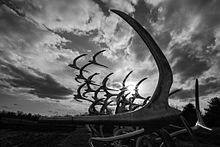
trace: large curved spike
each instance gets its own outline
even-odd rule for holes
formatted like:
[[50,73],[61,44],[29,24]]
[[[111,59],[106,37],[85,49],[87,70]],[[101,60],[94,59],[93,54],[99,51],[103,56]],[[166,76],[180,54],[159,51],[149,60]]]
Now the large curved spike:
[[89,60],[89,62],[95,65],[101,66],[107,68],[108,68],[108,67],[104,65],[97,62],[96,57],[103,52],[107,50],[102,50],[98,52],[94,55],[92,60]]
[[84,78],[82,79],[86,79],[83,74],[84,69],[88,66],[92,64],[90,63],[85,64],[82,68],[81,66],[80,73],[80,75]]
[[136,90],[138,90],[138,88],[142,82],[143,82],[148,78],[146,77],[142,79],[136,84],[135,89]]
[[102,50],[98,52],[93,56],[93,60],[96,61],[96,57],[103,52],[107,51],[106,50]]
[[74,99],[79,102],[83,102],[81,100],[89,101],[90,102],[94,102],[91,100],[86,98],[81,95],[81,89],[87,84],[85,83],[84,83],[80,85],[77,90],[77,94],[75,96],[74,94]]
[[195,102],[197,118],[198,119],[197,123],[205,126],[205,125],[201,116],[200,110],[199,99],[199,92],[198,79],[196,79],[195,86]]
[[195,103],[196,109],[197,121],[196,126],[198,126],[206,130],[211,131],[212,131],[212,129],[207,127],[205,124],[201,115],[199,103],[199,88],[198,79],[196,79],[195,86]]
[[77,60],[87,55],[88,54],[82,54],[78,56],[73,60],[73,63],[68,65],[70,67],[75,69],[80,70],[80,67],[77,66]]
[[95,73],[90,76],[88,78],[89,81],[93,81],[91,80],[95,77],[94,76],[101,74],[99,73]]
[[133,95],[134,99],[137,98],[146,100],[144,99],[147,99],[143,97],[139,94],[138,90],[140,90],[138,88],[142,82],[146,80],[148,78],[144,78],[140,80],[136,85],[134,91],[135,89],[135,93]]
[[84,84],[82,84],[78,87],[77,92],[77,93],[78,94],[74,95],[74,99],[79,102],[83,102],[78,99],[83,99],[83,96],[81,94],[81,89],[85,86],[85,82]]
[[109,77],[113,74],[113,73],[114,72],[110,73],[107,75],[105,77],[102,82],[102,85],[106,85],[107,82]]
[[122,88],[126,88],[125,84],[127,79],[132,73],[134,71],[130,71],[125,77],[122,83]]
[[104,90],[105,94],[106,97],[109,98],[113,96],[117,96],[117,94],[113,94],[109,92],[109,90],[118,91],[114,89],[112,89],[107,87],[107,83],[109,79],[109,77],[114,73],[111,73],[109,74],[103,79],[102,84],[102,89]]
[[79,75],[76,76],[75,80],[80,83],[79,79],[80,81],[80,79],[83,80],[87,80],[87,78],[83,75],[84,69],[88,66],[92,64],[93,63],[88,63],[86,64],[82,67],[80,69]]
[[109,142],[118,140],[130,138],[140,136],[138,135],[144,134],[145,130],[143,129],[139,129],[141,130],[138,130],[128,133],[120,135],[108,137],[93,137],[90,139],[98,141]]
[[176,89],[170,92],[169,95],[170,96],[182,90],[182,88],[178,89]]
[[86,91],[82,94],[85,98],[87,93],[96,92],[96,90],[91,87],[91,85],[96,86],[101,86],[99,85],[94,83],[92,80],[93,77],[99,74],[100,73],[95,73],[93,74],[86,79],[85,82],[87,86],[87,89],[84,90]]
[[[162,52],[157,44],[152,37],[136,20],[124,13],[118,10],[110,10],[115,13],[124,19],[127,23],[131,25],[134,29],[140,36],[143,40],[149,49],[153,56],[155,60],[158,67],[159,73],[159,78],[158,85],[165,85],[167,86],[162,89],[157,87],[152,98],[151,103],[155,102],[160,104],[161,105],[167,106],[168,104],[168,99],[167,92],[168,94],[173,81],[173,77],[171,69],[168,62],[166,58]],[[158,94],[156,93],[160,93],[159,90],[162,90],[165,94],[166,92],[166,98],[161,98],[153,96]]]
[[133,111],[112,115],[88,116],[78,116],[72,118],[72,123],[77,124],[101,124],[106,125],[104,124],[125,125],[131,125],[135,126],[136,125],[145,127],[148,132],[152,132],[153,131],[169,124],[178,119],[181,112],[178,110],[169,106],[168,103],[168,97],[171,85],[173,81],[173,77],[171,69],[169,64],[166,58],[156,43],[148,32],[135,20],[133,18],[122,12],[117,10],[112,10],[112,12],[116,13],[128,22],[142,38],[155,59],[159,72],[159,79],[155,90],[149,102],[140,109]]

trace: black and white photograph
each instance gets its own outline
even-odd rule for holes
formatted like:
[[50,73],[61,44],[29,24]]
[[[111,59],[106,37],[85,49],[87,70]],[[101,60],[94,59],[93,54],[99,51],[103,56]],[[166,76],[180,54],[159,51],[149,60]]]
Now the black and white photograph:
[[220,142],[220,21],[220,1],[216,0],[0,0],[0,147],[220,147]]

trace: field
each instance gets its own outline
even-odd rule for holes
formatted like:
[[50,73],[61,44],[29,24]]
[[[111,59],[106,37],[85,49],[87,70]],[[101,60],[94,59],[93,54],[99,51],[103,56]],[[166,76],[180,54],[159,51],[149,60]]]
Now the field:
[[3,147],[87,147],[88,145],[88,139],[87,130],[84,128],[79,127],[73,132],[63,132],[59,131],[47,132],[25,131],[8,129],[1,129],[0,132],[0,146]]
[[[46,132],[28,131],[24,131],[12,129],[1,129],[0,132],[0,146],[3,147],[89,147],[88,142],[89,137],[87,133],[87,129],[84,127],[78,127],[72,132],[56,131]],[[209,133],[205,131],[206,132],[199,132],[195,135],[199,136],[198,139],[201,144],[202,147],[219,147],[220,145],[220,130],[219,130]],[[192,144],[190,139],[187,134],[185,135],[180,137],[181,140],[178,139],[176,143],[177,143],[178,147],[192,147]],[[101,143],[95,143],[96,146],[103,146],[103,144]]]

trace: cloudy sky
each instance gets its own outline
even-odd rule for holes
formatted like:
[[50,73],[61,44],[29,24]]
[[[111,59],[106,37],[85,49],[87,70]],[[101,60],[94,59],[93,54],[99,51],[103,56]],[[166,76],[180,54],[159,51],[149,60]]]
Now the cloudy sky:
[[77,56],[84,53],[89,54],[80,60],[77,64],[82,65],[88,62],[92,55],[101,50],[105,49],[106,51],[98,57],[99,62],[109,66],[109,70],[95,66],[88,69],[90,70],[102,73],[97,80],[98,82],[105,75],[111,72],[115,72],[111,77],[110,84],[115,85],[121,82],[125,75],[132,70],[134,71],[128,80],[128,85],[133,85],[143,78],[148,76],[148,79],[141,85],[140,90],[141,94],[146,97],[152,94],[157,83],[158,77],[158,71],[154,61],[151,55],[141,39],[120,17],[109,11],[110,8],[118,9],[132,16],[146,28],[150,32],[157,42],[166,56],[171,66],[174,76],[174,81],[172,89],[180,88],[184,89],[169,99],[171,104],[180,108],[185,104],[194,100],[194,83],[196,78],[199,78],[201,102],[203,107],[207,107],[207,102],[211,97],[219,96],[220,92],[220,15],[219,7],[220,1],[216,0],[119,0],[40,0],[12,0],[7,4],[1,0],[0,13],[0,110],[15,111],[20,110],[20,111],[50,115],[65,114],[73,114],[82,113],[87,111],[87,104],[74,101],[73,96],[76,91],[78,85],[73,79],[78,72],[67,66]]

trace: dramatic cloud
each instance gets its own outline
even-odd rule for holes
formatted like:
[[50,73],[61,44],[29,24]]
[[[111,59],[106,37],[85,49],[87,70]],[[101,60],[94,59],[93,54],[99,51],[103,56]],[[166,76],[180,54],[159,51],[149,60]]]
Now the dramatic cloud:
[[134,5],[136,5],[138,1],[139,0],[121,0],[117,1],[113,0],[102,0],[109,8],[113,8],[121,10],[128,13],[131,13],[135,11]]
[[4,75],[5,73],[5,78],[0,79],[7,82],[13,87],[16,88],[27,88],[28,93],[36,95],[41,98],[60,99],[64,99],[68,98],[67,96],[71,95],[73,91],[65,87],[59,83],[53,78],[48,74],[43,73],[35,69],[31,68],[26,69],[22,69],[10,64],[3,62],[1,62],[1,70]]
[[181,83],[183,83],[187,80],[194,77],[198,77],[200,76],[206,71],[210,68],[209,62],[200,58],[194,54],[191,54],[189,51],[193,49],[189,46],[185,46],[180,49],[176,49],[177,47],[178,46],[174,46],[176,47],[174,51],[172,53],[172,58],[176,60],[176,64],[173,67],[173,69],[174,73],[179,74],[181,79],[180,78]]
[[[161,48],[171,65],[174,75],[174,83],[172,88],[183,88],[183,90],[174,96],[173,101],[175,103],[182,102],[193,97],[194,79],[199,77],[201,94],[202,98],[216,96],[219,92],[220,66],[220,20],[219,1],[183,0],[178,1],[172,0],[91,0],[76,1],[64,0],[60,1],[50,0],[14,0],[12,2],[21,13],[17,13],[14,6],[1,5],[0,10],[0,69],[0,88],[1,86],[0,94],[5,97],[0,102],[4,102],[1,106],[1,108],[16,110],[14,103],[18,103],[18,107],[24,110],[32,109],[26,105],[31,100],[32,106],[41,104],[44,102],[36,103],[33,101],[47,101],[47,105],[40,107],[48,114],[65,113],[65,106],[68,106],[68,113],[72,106],[78,106],[77,109],[86,110],[87,105],[80,105],[71,99],[73,92],[78,86],[74,79],[78,71],[72,69],[67,65],[77,56],[84,53],[89,54],[78,61],[77,65],[81,66],[88,62],[95,53],[101,50],[105,49],[106,51],[99,55],[97,59],[101,63],[109,66],[108,70],[97,66],[89,66],[87,70],[101,73],[96,79],[98,83],[110,72],[114,72],[110,79],[109,84],[114,87],[118,87],[125,75],[132,70],[134,71],[128,80],[129,84],[134,84],[140,79],[148,76],[148,80],[142,84],[141,93],[147,96],[152,93],[157,83],[158,77],[158,71],[154,59],[141,39],[137,34],[125,21],[115,14],[109,11],[112,8],[121,10],[127,13],[133,17],[148,30]],[[18,101],[24,95],[26,99],[23,99],[22,103]],[[7,97],[13,97],[13,101],[7,100]],[[12,92],[13,96],[8,93],[6,92]],[[34,111],[38,112],[37,107]],[[49,106],[50,104],[56,107]],[[54,105],[53,100],[56,101]]]
[[[220,94],[219,90],[220,84],[220,80],[212,77],[206,79],[205,80],[200,82],[199,87],[199,96],[207,98],[211,99],[209,98],[211,97],[207,97],[208,95],[213,94],[215,95],[213,96],[218,96]],[[182,100],[187,102],[189,100],[187,99],[191,99],[194,100],[195,94],[195,89],[196,88],[192,87],[188,89],[184,89],[177,93],[173,96],[170,98],[175,98],[182,99]]]

